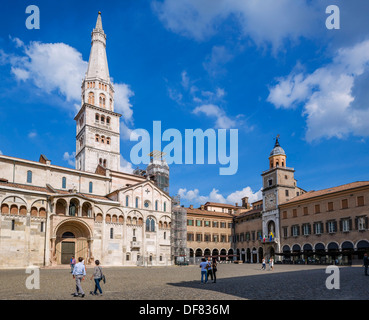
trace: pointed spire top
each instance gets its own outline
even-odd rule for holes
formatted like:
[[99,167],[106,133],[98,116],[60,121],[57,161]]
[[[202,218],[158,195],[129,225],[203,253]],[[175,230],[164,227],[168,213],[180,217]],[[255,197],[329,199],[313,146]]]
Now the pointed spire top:
[[103,30],[102,25],[101,15],[101,11],[99,11],[98,14],[98,16],[95,29],[99,30]]
[[276,138],[275,146],[273,147],[277,147],[280,146],[279,141],[280,136],[279,133],[276,137]]

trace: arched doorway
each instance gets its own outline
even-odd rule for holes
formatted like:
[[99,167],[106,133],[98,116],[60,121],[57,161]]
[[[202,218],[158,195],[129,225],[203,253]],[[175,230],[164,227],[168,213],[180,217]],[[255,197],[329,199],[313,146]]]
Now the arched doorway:
[[252,263],[257,263],[257,250],[254,246],[252,249]]
[[214,248],[216,249],[213,249],[212,253],[212,257],[213,259],[217,259],[217,261],[219,257],[219,253],[218,249]]
[[228,252],[228,259],[229,261],[233,261],[234,259],[233,254],[234,256],[234,252],[233,249],[229,249]]
[[53,263],[60,264],[68,264],[73,254],[76,258],[81,257],[84,259],[86,264],[89,264],[93,258],[93,254],[91,248],[92,240],[92,233],[90,227],[83,222],[77,219],[68,219],[56,226],[51,246]]
[[220,259],[221,261],[225,261],[226,259],[227,253],[226,249],[221,249],[220,254]]
[[62,234],[61,251],[61,264],[69,264],[71,257],[74,256],[75,258],[75,235],[71,232],[67,231]]
[[250,248],[247,248],[246,253],[246,260],[249,264],[251,261],[251,252]]
[[259,256],[259,261],[257,262],[261,263],[264,256],[263,249],[262,247],[259,247],[258,252],[259,250],[258,258]]
[[342,264],[346,264],[351,265],[352,263],[353,256],[354,252],[354,247],[353,243],[349,241],[344,241],[341,246],[342,250]]
[[208,248],[204,250],[204,255],[207,259],[210,255],[211,257],[211,252],[209,248]]
[[363,259],[364,255],[364,253],[368,253],[369,251],[369,242],[365,240],[362,240],[357,243],[357,247],[358,259]]
[[307,264],[312,262],[312,260],[311,258],[313,254],[313,247],[309,244],[308,243],[303,245],[303,256],[304,254],[305,263],[307,263]]
[[202,251],[199,247],[198,249],[196,249],[195,253],[195,257],[202,257]]

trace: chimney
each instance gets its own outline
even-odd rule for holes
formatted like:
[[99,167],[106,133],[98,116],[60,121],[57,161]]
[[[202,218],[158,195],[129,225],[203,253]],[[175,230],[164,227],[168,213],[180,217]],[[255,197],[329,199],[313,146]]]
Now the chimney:
[[189,208],[192,209],[193,209],[193,205],[190,205]]
[[200,209],[201,207],[201,210],[204,210],[204,205],[201,205]]
[[235,203],[235,206],[238,207],[238,203]]

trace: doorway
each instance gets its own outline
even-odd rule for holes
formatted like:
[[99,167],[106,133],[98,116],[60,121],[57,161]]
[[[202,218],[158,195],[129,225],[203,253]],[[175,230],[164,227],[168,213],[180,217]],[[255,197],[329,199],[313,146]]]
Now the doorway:
[[72,256],[75,256],[75,242],[69,242],[63,241],[61,244],[61,264],[69,264]]

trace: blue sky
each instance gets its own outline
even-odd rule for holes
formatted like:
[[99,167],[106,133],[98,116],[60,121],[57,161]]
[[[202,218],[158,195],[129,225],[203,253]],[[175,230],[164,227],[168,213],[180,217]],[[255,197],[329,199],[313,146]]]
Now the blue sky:
[[[0,151],[5,155],[37,161],[40,154],[44,154],[56,165],[72,167],[75,148],[75,123],[73,119],[80,101],[80,85],[87,67],[90,49],[90,36],[100,10],[104,30],[107,35],[107,52],[110,74],[117,90],[116,107],[122,113],[121,138],[122,169],[127,170],[137,167],[130,164],[130,150],[136,143],[129,140],[130,130],[142,128],[151,132],[154,120],[162,121],[162,130],[175,128],[184,134],[184,129],[239,129],[238,172],[231,176],[219,176],[220,165],[171,165],[170,195],[180,194],[184,205],[213,201],[240,202],[241,196],[249,196],[253,201],[260,197],[261,172],[268,169],[268,158],[276,135],[280,134],[280,143],[287,153],[287,166],[295,168],[298,186],[306,190],[316,190],[360,180],[368,180],[369,88],[369,3],[363,0],[343,1],[273,0],[202,0],[127,0],[123,1],[33,1],[18,1],[7,4],[1,20],[0,37]],[[25,25],[27,15],[24,10],[32,3],[40,8],[40,30],[28,30]],[[333,4],[340,8],[340,30],[326,29],[326,7]]]

